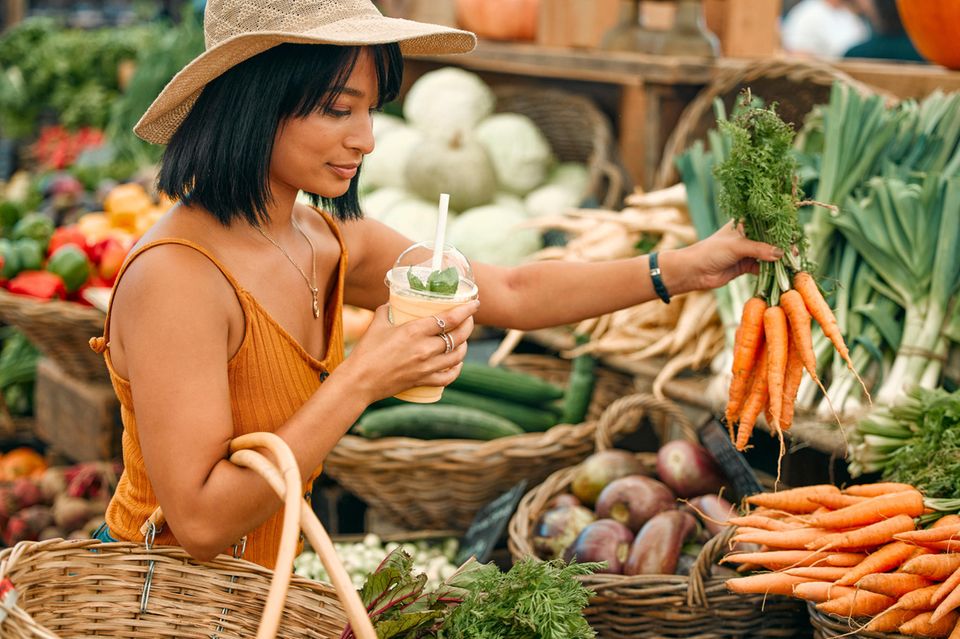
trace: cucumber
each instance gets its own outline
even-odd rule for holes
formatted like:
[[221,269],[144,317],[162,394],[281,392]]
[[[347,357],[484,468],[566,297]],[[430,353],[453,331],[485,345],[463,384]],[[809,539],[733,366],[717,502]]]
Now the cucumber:
[[[564,410],[561,419],[561,423],[568,424],[578,424],[584,421],[592,398],[596,380],[595,371],[595,358],[589,354],[583,354],[574,358],[572,362],[570,379],[564,401]],[[575,342],[579,345],[588,341],[589,337],[582,335],[578,335]]]
[[524,433],[520,427],[504,418],[475,409],[457,406],[435,405],[408,405],[380,409],[364,414],[352,431],[371,439],[386,437],[411,437],[421,439],[464,439],[487,440]]
[[477,394],[500,399],[504,399],[530,406],[538,407],[553,400],[559,399],[565,395],[562,388],[531,375],[471,362],[464,362],[460,375],[449,387],[455,390]]
[[558,417],[551,411],[535,408],[506,400],[492,398],[448,388],[444,392],[439,402],[443,405],[451,405],[477,409],[498,416],[508,419],[526,432],[543,432],[558,423]]

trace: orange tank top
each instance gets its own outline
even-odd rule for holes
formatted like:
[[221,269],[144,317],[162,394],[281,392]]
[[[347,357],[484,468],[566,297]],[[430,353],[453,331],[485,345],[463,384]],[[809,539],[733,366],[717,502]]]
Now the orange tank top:
[[[340,364],[344,357],[341,317],[347,250],[338,228],[329,215],[320,212],[338,240],[341,251],[334,289],[325,304],[325,330],[327,350],[324,360],[317,360],[301,347],[205,248],[189,241],[175,238],[161,239],[142,246],[127,259],[116,280],[114,291],[128,266],[142,253],[156,246],[167,244],[183,245],[198,251],[212,261],[234,288],[244,315],[245,333],[238,351],[227,364],[234,432],[235,436],[261,431],[274,432],[283,424],[309,399],[329,373]],[[119,400],[123,425],[122,442],[124,470],[106,513],[106,521],[113,538],[126,541],[143,541],[139,529],[158,504],[147,476],[140,448],[130,382],[118,375],[113,367],[109,352],[110,309],[108,309],[103,337],[90,340],[94,350],[103,352],[112,383]],[[249,534],[243,558],[269,568],[274,567],[282,525],[282,512],[278,512]],[[157,544],[180,545],[168,527],[155,538]],[[321,471],[319,467],[304,487],[305,494]]]

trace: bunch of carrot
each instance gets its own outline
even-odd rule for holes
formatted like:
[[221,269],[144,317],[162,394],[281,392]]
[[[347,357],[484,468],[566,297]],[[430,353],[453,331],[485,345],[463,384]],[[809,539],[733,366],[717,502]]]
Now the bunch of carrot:
[[[811,318],[815,319],[852,371],[853,365],[836,319],[811,275],[800,270],[793,278],[793,288],[779,294],[778,304],[770,304],[761,296],[752,297],[744,306],[741,323],[736,333],[731,382],[725,416],[731,437],[738,450],[745,450],[760,413],[764,411],[769,426],[780,435],[791,427],[797,393],[805,369],[819,385],[811,331]],[[735,424],[738,428],[734,435]]]
[[927,529],[917,529],[917,518],[929,512],[923,495],[912,486],[893,482],[851,486],[844,490],[828,484],[753,495],[746,499],[755,509],[728,522],[739,527],[732,541],[762,545],[761,551],[731,553],[723,561],[740,563],[743,568],[769,571],[727,580],[727,588],[737,593],[789,595],[816,603],[819,611],[860,622],[854,631],[893,632],[911,636],[960,638],[960,516],[953,514],[943,516]]

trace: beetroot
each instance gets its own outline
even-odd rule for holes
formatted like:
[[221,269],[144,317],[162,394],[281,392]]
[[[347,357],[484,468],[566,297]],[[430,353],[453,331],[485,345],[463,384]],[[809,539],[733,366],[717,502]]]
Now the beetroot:
[[569,562],[575,559],[579,563],[590,562],[606,562],[606,566],[597,572],[605,573],[618,574],[622,573],[623,565],[629,554],[631,544],[633,540],[633,533],[620,523],[610,519],[601,519],[586,526],[580,533],[564,555],[564,560]]
[[564,552],[573,542],[585,526],[595,521],[596,517],[593,512],[583,506],[575,505],[566,505],[551,509],[544,513],[537,527],[533,543],[539,557],[546,559],[554,559],[562,556]]
[[702,446],[693,442],[682,440],[674,440],[662,446],[657,453],[657,474],[661,481],[669,487],[679,497],[686,498],[709,493],[716,493],[723,485],[724,479],[714,460]]
[[42,492],[46,503],[52,503],[58,495],[66,493],[67,489],[66,472],[65,467],[59,466],[54,466],[47,469],[40,478],[39,482],[41,491]]
[[737,514],[736,508],[728,501],[717,495],[709,494],[696,497],[690,500],[690,506],[694,509],[694,513],[698,516],[711,536],[717,535],[726,528],[726,522]]
[[642,464],[634,455],[626,451],[618,450],[607,450],[595,453],[582,462],[574,476],[571,487],[572,492],[584,505],[593,506],[602,490],[611,482],[624,476],[645,474]]
[[53,507],[53,518],[56,525],[62,529],[69,531],[75,530],[91,518],[92,515],[90,503],[86,500],[76,497],[72,497],[64,494],[59,496],[55,501]]
[[53,518],[49,508],[42,505],[35,505],[20,511],[11,517],[7,525],[5,537],[5,542],[8,546],[13,545],[21,541],[35,541],[43,530],[52,524]]
[[19,508],[21,509],[40,504],[44,502],[43,494],[39,485],[35,480],[26,477],[22,477],[15,480],[12,487],[13,496]]
[[675,510],[656,515],[645,524],[632,543],[629,555],[624,567],[624,575],[650,574],[675,574],[681,551],[685,541],[697,529],[695,517],[686,512]]
[[658,513],[676,508],[675,497],[668,487],[658,481],[644,476],[632,475],[612,481],[600,494],[595,508],[598,518],[611,518],[627,526],[631,531],[636,532],[650,519]]

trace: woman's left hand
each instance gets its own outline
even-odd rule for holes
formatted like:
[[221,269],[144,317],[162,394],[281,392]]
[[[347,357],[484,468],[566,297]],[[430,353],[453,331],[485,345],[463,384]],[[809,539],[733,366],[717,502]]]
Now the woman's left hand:
[[744,273],[758,273],[758,261],[775,261],[784,255],[782,250],[769,244],[750,240],[731,221],[709,237],[683,249],[661,256],[661,267],[665,284],[671,293],[718,288]]

